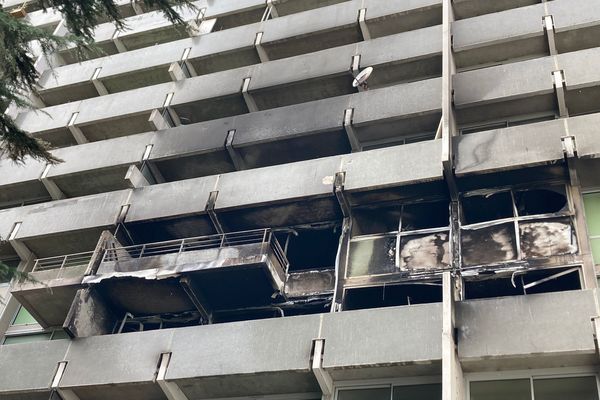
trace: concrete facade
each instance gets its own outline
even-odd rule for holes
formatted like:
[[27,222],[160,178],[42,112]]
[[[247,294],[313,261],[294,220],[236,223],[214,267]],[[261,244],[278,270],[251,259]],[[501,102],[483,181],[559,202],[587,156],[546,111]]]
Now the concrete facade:
[[[161,13],[128,0],[117,3],[129,29],[121,32],[109,21],[97,26],[94,39],[105,52],[77,60],[71,47],[38,61],[41,111],[8,109],[22,129],[49,142],[61,163],[51,166],[31,159],[20,165],[0,159],[0,260],[29,273],[33,279],[0,284],[0,336],[0,399],[194,399],[387,400],[437,399],[441,400],[599,398],[597,272],[600,235],[600,162],[600,71],[600,8],[595,0],[199,0],[195,9],[180,9],[186,27],[172,27]],[[68,33],[61,15],[54,10],[40,11],[36,2],[6,1],[3,8],[21,11],[30,23],[61,35]],[[374,69],[365,86],[353,85],[354,78],[368,66]]]

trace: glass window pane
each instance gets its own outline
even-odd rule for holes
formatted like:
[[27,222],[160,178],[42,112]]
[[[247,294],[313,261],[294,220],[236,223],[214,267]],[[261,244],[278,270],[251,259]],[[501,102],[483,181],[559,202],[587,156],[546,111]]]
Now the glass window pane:
[[470,400],[531,400],[531,387],[529,379],[519,379],[517,380],[505,380],[489,381],[471,382],[470,387]]
[[393,387],[393,400],[442,400],[442,388],[441,384],[428,384],[426,385],[398,386]]
[[5,345],[14,344],[42,341],[50,340],[51,335],[50,331],[46,333],[42,333],[26,335],[18,336],[6,337],[3,344]]
[[13,325],[35,324],[37,324],[37,322],[33,317],[25,308],[21,306],[13,322]]
[[385,388],[379,388],[357,389],[340,390],[338,393],[338,397],[337,400],[390,400],[391,390],[390,386]]
[[583,198],[585,210],[586,222],[591,236],[600,236],[600,192],[598,193],[592,193],[583,195]]
[[600,264],[600,238],[596,238],[598,239],[592,239],[591,242],[592,252],[595,265],[596,264]]
[[538,379],[534,380],[534,394],[536,400],[569,400],[573,399],[582,400],[598,400],[598,391],[595,376],[587,377],[565,378],[547,379]]
[[396,235],[363,240],[354,241],[350,243],[350,251],[349,255],[347,277],[390,273],[399,271],[395,264],[396,252]]

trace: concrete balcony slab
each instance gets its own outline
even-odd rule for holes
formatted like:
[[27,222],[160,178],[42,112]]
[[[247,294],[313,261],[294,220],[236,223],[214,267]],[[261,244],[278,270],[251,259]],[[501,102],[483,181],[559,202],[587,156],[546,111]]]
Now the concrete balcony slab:
[[597,359],[592,325],[590,319],[596,315],[597,292],[590,290],[585,290],[479,300],[465,301],[457,303],[458,354],[465,371],[473,371],[511,369],[546,368],[557,366],[595,364]]

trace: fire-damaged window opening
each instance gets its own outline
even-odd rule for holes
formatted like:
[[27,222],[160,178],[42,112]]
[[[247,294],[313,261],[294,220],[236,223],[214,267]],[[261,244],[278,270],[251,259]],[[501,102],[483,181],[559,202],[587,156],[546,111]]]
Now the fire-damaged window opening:
[[580,266],[572,267],[560,267],[525,271],[507,272],[490,277],[464,278],[464,283],[465,299],[478,299],[544,293],[568,291],[573,290],[580,290],[583,286]]
[[397,273],[437,271],[449,267],[449,201],[439,201],[408,204],[388,205],[384,207],[359,209],[353,210],[352,235],[348,250],[346,278]]
[[550,186],[542,188],[511,189],[478,191],[464,195],[461,201],[461,250],[463,266],[470,267],[498,263],[513,262],[519,260],[547,258],[577,254],[578,248],[573,219],[574,215],[565,186]]
[[283,249],[289,263],[289,273],[294,272],[327,269],[334,269],[335,267],[341,232],[341,223],[335,222],[317,225],[293,227],[276,232],[276,236]]
[[376,286],[346,288],[344,292],[344,310],[352,310],[411,305],[418,304],[436,303],[442,301],[442,285],[441,281],[432,281],[428,282],[409,282],[405,283]]

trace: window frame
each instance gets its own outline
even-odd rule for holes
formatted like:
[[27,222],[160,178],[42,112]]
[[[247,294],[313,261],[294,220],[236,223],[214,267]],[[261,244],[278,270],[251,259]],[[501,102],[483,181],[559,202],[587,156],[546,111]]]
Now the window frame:
[[535,400],[534,385],[534,380],[569,378],[591,377],[595,378],[598,397],[600,399],[600,378],[598,370],[594,367],[583,366],[581,367],[570,367],[549,369],[538,369],[511,371],[500,371],[482,372],[468,373],[464,375],[463,383],[465,388],[464,393],[465,397],[464,400],[471,400],[470,386],[471,382],[486,381],[498,381],[518,379],[529,379],[531,390],[531,400]]
[[[520,224],[530,222],[552,222],[552,220],[569,219],[574,243],[578,248],[574,254],[555,255],[551,257],[573,256],[580,254],[579,237],[576,226],[574,204],[571,194],[566,183],[549,183],[545,185],[540,184],[534,185],[518,185],[514,186],[470,191],[461,194],[459,202],[459,219],[458,224],[461,241],[461,270],[478,269],[485,266],[491,266],[504,265],[518,263],[528,260],[544,259],[548,257],[526,257],[523,251],[521,243],[522,242]],[[474,230],[508,224],[512,224],[512,233],[514,233],[516,254],[515,258],[510,260],[504,261],[500,260],[496,262],[472,265],[464,263],[462,245],[462,235],[465,230]],[[474,223],[464,223],[463,200],[466,198],[491,194],[505,193],[506,191],[510,194],[513,215],[510,217]],[[566,199],[566,209],[553,213],[546,213],[530,215],[519,215],[516,197],[516,193],[534,190],[554,189],[562,188]]]
[[343,380],[334,382],[335,385],[334,390],[334,395],[332,400],[338,400],[338,395],[340,390],[356,390],[365,389],[390,388],[390,400],[393,400],[393,388],[399,386],[410,386],[434,384],[442,384],[442,375],[437,376],[429,376],[407,377],[388,379],[355,380]]
[[[587,224],[587,220],[585,206],[583,211],[586,222],[586,234],[587,234],[590,247],[590,252],[592,249],[592,240],[596,240],[600,241],[600,235],[592,235]],[[597,194],[600,195],[600,189],[596,188],[597,189],[582,190],[581,194],[582,198],[582,202],[583,204],[584,197],[587,195]],[[592,262],[596,265],[600,266],[600,260],[596,261],[593,257],[593,252],[592,254]]]
[[[394,275],[410,273],[410,269],[402,269],[400,260],[401,248],[401,242],[404,237],[424,235],[430,235],[440,233],[446,233],[448,236],[448,243],[451,243],[451,213],[450,209],[451,205],[449,200],[445,199],[431,199],[431,201],[397,203],[400,209],[400,216],[396,230],[387,232],[371,234],[355,235],[352,234],[352,228],[349,235],[348,244],[346,247],[344,277],[346,280],[361,279],[368,277],[394,276]],[[366,241],[395,236],[395,248],[394,263],[396,271],[392,272],[362,275],[353,276],[349,276],[350,256],[352,243]],[[403,231],[402,228],[405,207],[423,203],[443,203],[447,202],[448,212],[448,225],[441,227],[418,229]],[[451,267],[435,269],[435,271],[442,271]],[[395,204],[386,204],[387,207]]]

